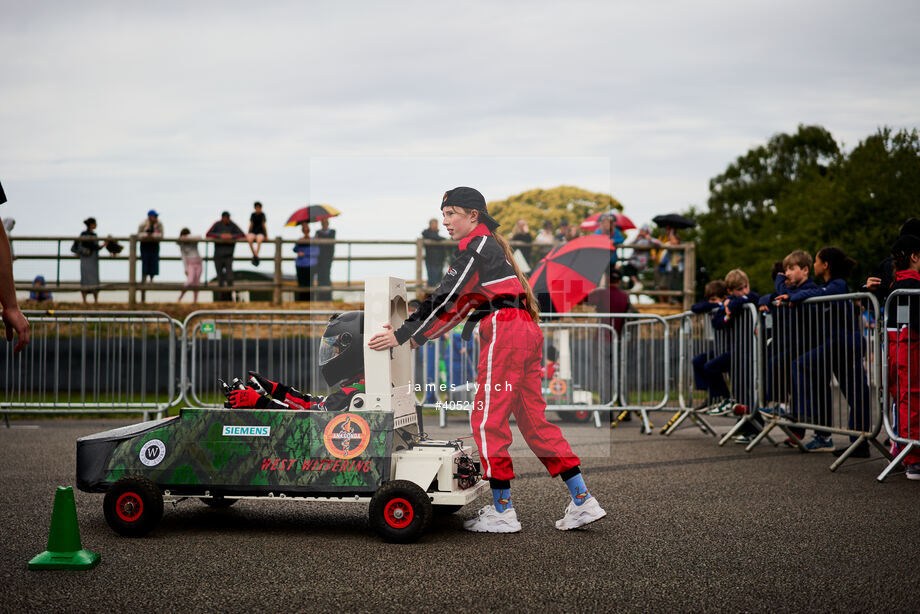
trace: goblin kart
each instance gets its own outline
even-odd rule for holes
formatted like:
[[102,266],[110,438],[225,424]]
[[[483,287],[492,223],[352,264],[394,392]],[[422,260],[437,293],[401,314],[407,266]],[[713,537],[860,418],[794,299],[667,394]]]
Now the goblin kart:
[[[212,507],[229,507],[239,498],[367,502],[371,527],[386,541],[404,543],[418,540],[436,512],[454,513],[489,488],[487,482],[480,480],[478,465],[470,457],[471,450],[458,441],[431,441],[421,435],[417,417],[408,346],[377,353],[364,346],[366,392],[355,395],[346,411],[206,409],[183,408],[178,416],[136,424],[80,438],[77,442],[77,487],[86,492],[106,492],[103,505],[106,520],[115,532],[127,536],[142,536],[152,530],[162,517],[164,500],[197,497]],[[397,328],[406,316],[405,283],[395,278],[371,278],[366,283],[365,330],[379,330],[385,322]]]

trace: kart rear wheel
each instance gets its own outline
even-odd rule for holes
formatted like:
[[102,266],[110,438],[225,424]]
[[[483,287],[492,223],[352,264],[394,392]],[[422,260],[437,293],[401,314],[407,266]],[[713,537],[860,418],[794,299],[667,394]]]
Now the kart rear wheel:
[[200,501],[210,507],[217,509],[224,509],[228,508],[237,502],[239,499],[227,498],[219,495],[217,496],[200,498]]
[[591,418],[591,411],[585,410],[577,410],[575,411],[561,411],[557,412],[561,420],[561,421],[569,423],[583,423],[588,422]]
[[139,477],[124,477],[117,481],[106,493],[103,505],[105,518],[109,526],[120,535],[128,537],[140,537],[150,532],[161,520],[163,512],[163,497],[158,487],[148,479]]
[[371,526],[381,538],[390,543],[411,543],[417,541],[430,524],[433,513],[430,499],[424,491],[414,483],[404,480],[394,480],[380,487],[373,496],[369,508],[369,520]]

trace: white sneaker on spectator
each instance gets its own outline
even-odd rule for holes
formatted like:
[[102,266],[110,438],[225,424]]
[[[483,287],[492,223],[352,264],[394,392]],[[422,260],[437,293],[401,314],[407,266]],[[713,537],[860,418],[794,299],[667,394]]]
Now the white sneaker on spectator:
[[580,506],[575,504],[574,501],[570,501],[566,509],[564,517],[555,523],[556,528],[560,530],[568,530],[580,527],[600,519],[606,516],[606,512],[601,507],[595,498],[592,496]]
[[920,464],[909,464],[906,469],[906,475],[907,479],[912,480],[920,480]]
[[493,505],[486,505],[478,511],[477,516],[464,522],[464,529],[475,532],[506,533],[513,533],[521,531],[522,527],[517,518],[515,508],[509,508],[500,514]]

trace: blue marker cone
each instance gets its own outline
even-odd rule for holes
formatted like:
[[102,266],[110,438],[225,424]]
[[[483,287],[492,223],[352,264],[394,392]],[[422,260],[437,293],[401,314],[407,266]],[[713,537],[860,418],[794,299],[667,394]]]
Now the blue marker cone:
[[47,546],[47,550],[36,556],[28,563],[28,569],[89,569],[97,565],[101,559],[99,555],[82,548],[77,519],[74,495],[72,487],[59,487],[56,491],[53,511]]

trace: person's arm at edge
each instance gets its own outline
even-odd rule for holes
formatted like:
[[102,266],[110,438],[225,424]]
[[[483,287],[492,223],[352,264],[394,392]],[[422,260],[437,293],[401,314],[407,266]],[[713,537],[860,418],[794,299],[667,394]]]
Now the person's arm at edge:
[[30,338],[30,326],[19,306],[15,290],[12,267],[12,259],[10,247],[5,228],[0,223],[0,305],[2,305],[2,319],[5,327],[6,339],[12,342],[14,331],[18,337],[14,350],[14,354],[18,354],[28,345]]

